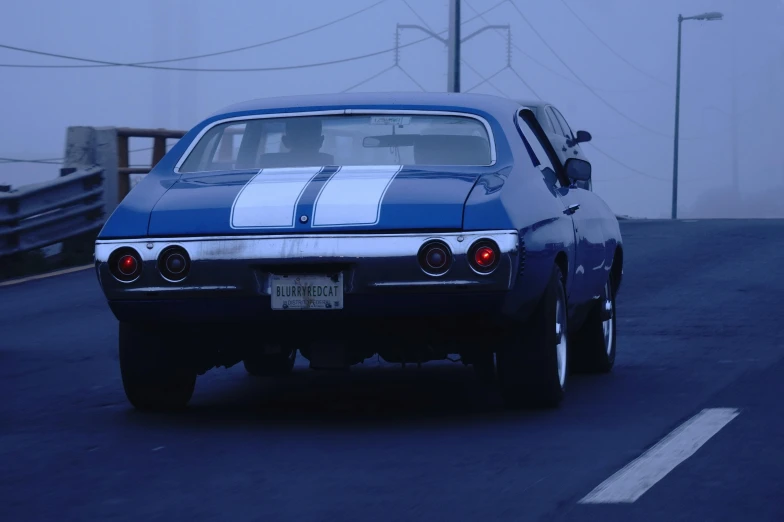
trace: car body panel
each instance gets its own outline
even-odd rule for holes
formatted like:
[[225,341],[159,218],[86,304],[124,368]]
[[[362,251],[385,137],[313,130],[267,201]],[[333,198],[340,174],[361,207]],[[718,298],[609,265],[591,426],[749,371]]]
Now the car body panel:
[[[616,217],[598,196],[569,182],[551,142],[536,147],[555,159],[550,170],[534,165],[529,137],[521,129],[520,111],[527,105],[495,96],[451,93],[379,93],[285,97],[238,104],[213,115],[191,129],[126,197],[104,226],[96,243],[96,269],[109,305],[119,320],[252,321],[340,320],[355,317],[410,317],[465,316],[497,322],[517,318],[531,310],[541,298],[555,261],[564,263],[572,329],[576,329],[600,293],[622,241]],[[280,197],[262,196],[243,205],[243,192],[269,170],[179,173],[176,168],[196,139],[212,125],[229,119],[287,114],[330,113],[346,114],[352,111],[391,112],[414,111],[473,115],[486,123],[493,141],[493,163],[485,166],[426,166],[409,165],[300,169]],[[270,311],[267,281],[270,275],[282,270],[296,273],[341,271],[345,277],[344,309],[327,311]],[[175,244],[183,246],[194,260],[187,279],[179,284],[164,280],[156,269],[156,256],[165,246]],[[446,275],[436,277],[425,274],[417,262],[417,252],[425,242],[439,238],[452,248],[454,265]],[[491,276],[475,273],[467,264],[467,250],[475,240],[492,237],[503,250],[502,262]],[[131,245],[144,259],[142,277],[131,283],[120,283],[111,276],[107,263],[112,250]],[[376,189],[336,191],[328,197],[325,188],[342,171],[373,179]],[[319,220],[318,197],[334,198],[323,207],[332,218]],[[347,222],[346,216],[374,214],[375,218]],[[573,203],[581,206],[575,213],[568,209]],[[389,181],[382,192],[377,187],[384,180]]]
[[[265,169],[261,171],[208,173],[187,176],[177,181],[158,201],[152,210],[148,233],[153,236],[168,236],[202,234],[244,234],[250,232],[333,232],[337,230],[458,230],[462,227],[464,203],[481,173],[469,168],[414,168],[392,165],[391,166],[342,168],[334,167],[302,169],[299,175],[291,169]],[[267,212],[257,212],[259,206],[267,207]],[[289,183],[282,182],[286,178],[293,181]]]

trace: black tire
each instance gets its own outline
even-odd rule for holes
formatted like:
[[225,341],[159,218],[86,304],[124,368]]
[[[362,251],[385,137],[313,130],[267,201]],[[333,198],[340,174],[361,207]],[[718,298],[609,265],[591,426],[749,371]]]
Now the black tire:
[[[571,346],[572,352],[573,369],[575,373],[607,373],[611,371],[614,365],[616,356],[616,304],[613,278],[611,273],[606,282],[603,296],[595,305],[589,314],[583,326],[575,333]],[[609,303],[608,309],[604,306]]]
[[196,371],[182,364],[164,330],[160,327],[119,322],[119,357],[122,381],[127,399],[137,410],[154,411],[171,411],[185,408],[192,396],[195,387]]
[[284,348],[281,353],[273,354],[255,354],[245,359],[243,363],[247,373],[253,376],[262,377],[281,376],[290,374],[292,372],[296,358],[297,350],[293,348]]
[[[507,407],[514,408],[526,407],[539,408],[554,408],[559,406],[564,396],[568,374],[568,311],[563,276],[558,266],[554,265],[544,294],[531,317],[515,328],[499,348],[496,358],[498,378],[502,397]],[[556,324],[560,324],[559,334],[556,329]]]

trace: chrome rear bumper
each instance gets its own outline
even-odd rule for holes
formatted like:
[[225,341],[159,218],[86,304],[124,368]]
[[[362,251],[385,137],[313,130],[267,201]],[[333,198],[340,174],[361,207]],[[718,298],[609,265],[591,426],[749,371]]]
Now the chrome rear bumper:
[[[146,238],[127,240],[98,240],[95,247],[95,260],[98,278],[108,300],[175,300],[213,296],[270,296],[270,275],[277,273],[343,273],[344,294],[378,294],[386,292],[497,292],[512,289],[518,272],[520,251],[517,232],[513,230],[431,234],[270,235],[162,238]],[[448,272],[439,276],[426,275],[420,267],[417,257],[422,244],[433,239],[443,240],[452,251],[453,263]],[[187,277],[181,283],[165,280],[157,268],[158,257],[163,249],[176,244],[187,251],[191,260],[191,267]],[[121,247],[134,248],[142,260],[142,273],[135,281],[128,283],[116,280],[109,271],[108,260],[112,252]],[[501,255],[497,266],[491,274],[478,274],[468,264],[467,253],[472,244],[479,239],[490,239],[498,245]]]

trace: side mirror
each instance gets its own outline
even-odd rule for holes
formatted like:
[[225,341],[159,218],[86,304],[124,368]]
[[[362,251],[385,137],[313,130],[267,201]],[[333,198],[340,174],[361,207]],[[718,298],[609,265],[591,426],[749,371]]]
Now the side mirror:
[[566,162],[564,167],[566,176],[571,180],[580,181],[590,181],[591,179],[592,168],[590,162],[575,158],[569,158]]
[[592,140],[592,135],[587,131],[582,130],[578,130],[575,137],[575,142],[578,143],[588,142]]
[[567,146],[573,147],[580,143],[587,142],[591,141],[592,136],[589,132],[582,130],[578,130],[575,137],[572,140],[571,138],[567,140]]

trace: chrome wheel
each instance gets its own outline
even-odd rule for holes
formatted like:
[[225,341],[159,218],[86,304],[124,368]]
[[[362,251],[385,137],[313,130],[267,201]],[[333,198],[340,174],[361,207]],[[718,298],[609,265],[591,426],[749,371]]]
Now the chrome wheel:
[[558,374],[559,383],[562,389],[564,388],[567,370],[568,335],[567,334],[567,316],[565,292],[562,284],[558,284],[558,289],[556,303],[555,319],[556,347]]
[[604,337],[605,352],[608,356],[612,353],[613,347],[613,331],[614,311],[609,281],[607,282],[604,289],[604,295],[602,313],[602,326]]

